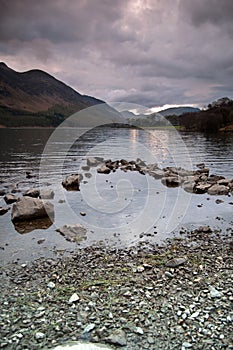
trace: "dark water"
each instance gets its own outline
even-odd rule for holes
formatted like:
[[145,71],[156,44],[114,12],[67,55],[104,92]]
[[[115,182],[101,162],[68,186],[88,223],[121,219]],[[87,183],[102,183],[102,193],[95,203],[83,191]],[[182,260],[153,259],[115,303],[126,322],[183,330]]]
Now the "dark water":
[[[86,164],[86,156],[101,156],[105,158],[134,160],[139,157],[149,163],[158,163],[161,167],[173,165],[193,169],[197,163],[205,162],[213,173],[233,178],[233,134],[206,135],[195,133],[178,133],[171,130],[148,130],[101,128],[89,130],[61,129],[56,130],[44,129],[0,129],[0,189],[5,188],[9,192],[16,187],[23,191],[31,187],[44,187],[54,189],[55,223],[47,229],[38,229],[22,234],[16,231],[10,219],[10,212],[0,217],[1,261],[5,262],[19,259],[23,261],[46,255],[58,254],[58,250],[71,250],[75,248],[75,244],[68,242],[54,230],[62,225],[80,223],[88,228],[87,239],[81,244],[85,246],[103,240],[107,245],[126,246],[134,244],[141,240],[140,235],[143,231],[150,235],[143,238],[152,241],[159,241],[178,231],[180,227],[208,223],[215,227],[231,227],[233,206],[229,204],[233,198],[223,196],[224,203],[216,204],[217,197],[205,195],[191,195],[180,189],[165,188],[158,180],[135,173],[126,173],[119,171],[109,175],[96,174],[96,169],[90,169],[92,177],[84,179],[79,192],[67,192],[61,187],[61,182],[65,175],[80,172],[82,166]],[[26,179],[26,171],[30,171],[33,177]],[[4,199],[0,196],[0,206],[5,206]],[[40,239],[46,239],[42,244],[37,244]],[[85,212],[86,216],[82,217],[79,212]],[[215,218],[220,216],[221,220]]]

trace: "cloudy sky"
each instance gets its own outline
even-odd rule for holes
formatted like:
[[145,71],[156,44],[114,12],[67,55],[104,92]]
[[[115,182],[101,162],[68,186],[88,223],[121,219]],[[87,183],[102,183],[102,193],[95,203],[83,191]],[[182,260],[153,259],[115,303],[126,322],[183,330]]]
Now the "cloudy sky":
[[35,68],[43,69],[74,88],[81,93],[91,95],[109,102],[114,101],[135,103],[150,107],[168,104],[206,104],[222,96],[233,97],[233,0],[227,0],[49,0],[0,0],[1,9],[0,20],[0,59],[16,71],[23,71]]

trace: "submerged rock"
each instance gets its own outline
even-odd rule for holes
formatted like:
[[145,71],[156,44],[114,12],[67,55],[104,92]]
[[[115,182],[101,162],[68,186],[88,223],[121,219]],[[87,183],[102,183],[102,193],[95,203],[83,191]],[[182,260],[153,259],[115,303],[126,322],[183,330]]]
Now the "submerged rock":
[[21,221],[25,221],[40,218],[49,217],[53,217],[54,215],[54,208],[53,204],[47,201],[40,200],[42,199],[27,197],[28,196],[20,198],[12,207],[11,217],[13,222]]
[[59,227],[56,231],[60,233],[63,237],[64,236],[67,241],[74,242],[78,243],[86,239],[86,237],[87,229],[81,225],[80,224],[77,224],[73,225],[65,225],[60,228]]
[[54,191],[50,189],[41,189],[40,192],[40,196],[38,196],[42,199],[53,199],[54,197]]

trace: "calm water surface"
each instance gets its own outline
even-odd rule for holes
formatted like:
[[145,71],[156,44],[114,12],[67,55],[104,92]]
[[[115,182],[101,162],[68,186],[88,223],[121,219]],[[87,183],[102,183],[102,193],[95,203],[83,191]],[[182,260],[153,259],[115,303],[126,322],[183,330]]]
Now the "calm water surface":
[[[132,245],[142,240],[157,242],[178,232],[180,227],[195,227],[204,223],[216,227],[231,227],[233,206],[228,203],[233,201],[232,197],[219,197],[204,195],[189,195],[181,189],[165,188],[159,180],[136,173],[125,173],[120,170],[109,175],[96,174],[96,169],[90,169],[91,178],[85,176],[79,192],[66,192],[61,185],[61,181],[66,175],[83,171],[81,167],[86,165],[86,156],[100,156],[105,158],[134,160],[139,157],[149,163],[157,163],[162,167],[175,165],[194,170],[196,164],[203,162],[210,168],[210,173],[233,178],[233,134],[206,135],[197,133],[185,133],[179,134],[171,130],[146,130],[107,128],[92,129],[91,131],[68,129],[59,130],[54,137],[54,129],[26,129],[0,129],[0,188],[10,192],[16,186],[22,191],[32,187],[42,187],[54,189],[55,223],[47,229],[27,230],[31,232],[22,234],[16,231],[10,219],[10,212],[0,217],[0,256],[2,263],[18,260],[25,261],[42,256],[56,255],[61,250],[74,250],[75,244],[68,242],[54,230],[62,225],[80,223],[88,228],[87,239],[81,243],[81,247],[102,241],[106,244],[119,247]],[[26,179],[26,171],[30,171],[33,177]],[[216,204],[217,197],[223,199],[224,203]],[[0,206],[5,206],[4,199],[0,196]],[[142,231],[149,235],[140,239]],[[86,216],[82,217],[79,212],[85,212]],[[37,244],[43,238],[43,243]],[[221,220],[215,218],[220,216]]]

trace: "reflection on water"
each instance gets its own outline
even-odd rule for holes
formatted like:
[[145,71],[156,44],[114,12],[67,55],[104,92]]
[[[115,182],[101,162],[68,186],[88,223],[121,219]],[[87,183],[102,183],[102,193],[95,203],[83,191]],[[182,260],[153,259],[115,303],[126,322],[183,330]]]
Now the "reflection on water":
[[14,224],[15,229],[18,233],[23,234],[31,232],[38,229],[45,230],[49,228],[49,227],[53,225],[53,222],[48,218],[39,218],[41,219],[36,219],[28,221],[24,221],[16,222]]

